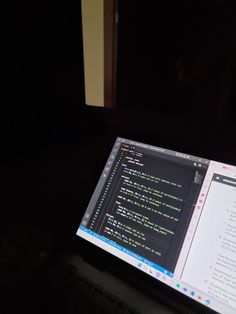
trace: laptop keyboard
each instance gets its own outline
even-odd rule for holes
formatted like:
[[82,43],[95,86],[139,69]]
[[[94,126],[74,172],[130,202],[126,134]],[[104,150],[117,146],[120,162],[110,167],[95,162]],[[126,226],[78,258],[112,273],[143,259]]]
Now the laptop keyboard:
[[72,275],[70,281],[73,282],[73,287],[81,297],[89,303],[89,305],[93,304],[97,309],[96,313],[120,313],[155,314],[173,314],[177,312],[155,300],[149,298],[139,291],[118,278],[113,276],[109,273],[101,271],[83,260],[82,258],[76,255],[72,255],[65,261],[67,266],[66,267]]
[[95,285],[95,284],[88,280],[72,274],[71,276],[71,280],[73,288],[73,292],[74,296],[78,295],[82,301],[82,305],[81,303],[79,307],[83,307],[83,313],[106,314],[106,313],[123,314],[137,314],[137,312],[128,308],[127,306],[99,287]]

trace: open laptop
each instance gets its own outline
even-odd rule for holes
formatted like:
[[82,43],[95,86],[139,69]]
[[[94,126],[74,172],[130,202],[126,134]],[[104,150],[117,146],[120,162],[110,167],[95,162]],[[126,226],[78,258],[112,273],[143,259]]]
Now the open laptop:
[[[236,312],[236,167],[226,164],[118,137],[115,142],[85,213],[76,233],[78,239],[82,240],[80,248],[81,255],[99,268],[105,268],[107,272],[101,272],[92,266],[87,266],[85,261],[76,257],[73,262],[81,272],[96,284],[135,308],[134,312],[149,313],[170,313],[190,311],[203,313],[212,312],[232,314]],[[125,283],[131,281],[129,293]],[[170,304],[161,305],[162,301]],[[152,295],[152,298],[146,298],[147,295]]]

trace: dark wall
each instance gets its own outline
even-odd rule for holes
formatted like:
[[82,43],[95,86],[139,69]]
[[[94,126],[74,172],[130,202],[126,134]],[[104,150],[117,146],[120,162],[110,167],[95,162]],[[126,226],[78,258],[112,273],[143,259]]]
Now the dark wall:
[[234,1],[213,1],[209,0],[201,2],[193,0],[167,1],[123,1],[118,1],[119,11],[118,34],[118,75],[117,98],[118,107],[128,107],[159,111],[186,111],[191,112],[200,110],[206,112],[220,114],[228,99],[229,93],[226,87],[232,83],[232,71],[235,71],[234,58],[236,25],[235,20],[236,7]]
[[84,103],[84,82],[83,61],[82,38],[81,13],[80,1],[67,1],[61,2],[48,0],[43,2],[25,1],[8,2],[2,11],[1,24],[1,52],[3,53],[1,59],[1,71],[0,75],[1,83],[1,112],[21,114],[23,112],[28,115],[29,111],[38,112],[43,116],[47,116],[54,115],[55,111],[67,109],[73,106],[82,106]]
[[78,119],[82,108],[85,106],[83,57],[81,11],[80,1],[67,1],[61,2],[48,0],[43,2],[27,1],[6,2],[5,8],[1,8],[0,29],[1,46],[0,73],[0,126],[1,158],[12,160],[21,155],[30,155],[33,147],[38,148],[41,144],[45,146],[49,134],[54,129],[70,121],[73,117]]

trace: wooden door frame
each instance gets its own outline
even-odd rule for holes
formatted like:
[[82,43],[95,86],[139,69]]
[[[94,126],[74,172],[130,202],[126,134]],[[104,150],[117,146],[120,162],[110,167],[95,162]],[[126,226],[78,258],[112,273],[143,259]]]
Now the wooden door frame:
[[117,53],[118,19],[118,0],[104,0],[104,107],[111,108],[116,107],[116,93],[117,87],[116,89],[117,81]]

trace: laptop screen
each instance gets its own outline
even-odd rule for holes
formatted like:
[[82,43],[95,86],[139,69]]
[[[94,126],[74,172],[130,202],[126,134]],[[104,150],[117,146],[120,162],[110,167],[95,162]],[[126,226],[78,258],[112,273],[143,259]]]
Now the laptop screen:
[[178,291],[206,306],[220,313],[236,313],[236,167],[194,156],[121,138],[117,138],[76,234]]

